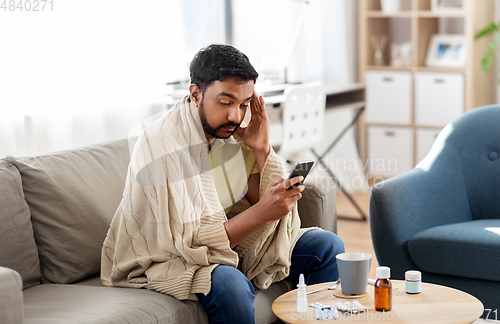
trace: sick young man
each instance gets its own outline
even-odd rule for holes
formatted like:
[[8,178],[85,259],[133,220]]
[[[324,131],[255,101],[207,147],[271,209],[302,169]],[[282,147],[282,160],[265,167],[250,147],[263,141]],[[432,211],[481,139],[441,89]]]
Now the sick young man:
[[[343,242],[334,233],[314,228],[301,229],[296,204],[305,188],[302,184],[290,190],[286,189],[301,181],[300,177],[286,180],[282,163],[269,144],[269,124],[263,97],[258,95],[254,88],[258,75],[245,54],[231,46],[214,44],[200,50],[191,61],[189,95],[176,104],[166,115],[149,125],[137,141],[132,155],[123,198],[117,210],[103,246],[101,277],[105,285],[154,289],[182,300],[198,300],[207,313],[210,323],[255,323],[254,308],[255,288],[266,289],[274,282],[282,280],[296,281],[300,273],[304,274],[308,285],[339,279],[335,255],[344,252]],[[248,124],[242,124],[248,107],[250,111]]]

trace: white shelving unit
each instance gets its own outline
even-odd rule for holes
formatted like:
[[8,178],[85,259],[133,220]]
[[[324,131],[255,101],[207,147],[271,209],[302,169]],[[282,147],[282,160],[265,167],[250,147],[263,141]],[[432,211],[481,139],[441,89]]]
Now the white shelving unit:
[[[381,11],[381,0],[359,0],[360,34],[359,52],[360,80],[366,84],[366,111],[361,123],[360,145],[361,157],[368,167],[367,172],[370,177],[390,177],[407,171],[417,164],[429,151],[435,137],[444,126],[459,116],[464,112],[483,105],[494,103],[494,89],[496,85],[493,73],[485,75],[481,72],[481,60],[484,50],[488,45],[488,39],[474,40],[474,35],[494,19],[494,0],[463,0],[463,10],[447,11],[432,11],[431,0],[401,0],[401,10],[395,13],[387,14]],[[427,50],[432,35],[440,33],[464,34],[467,59],[464,68],[434,68],[425,65]],[[391,66],[391,43],[410,42],[412,51],[411,65],[402,67]],[[370,41],[373,36],[380,37],[387,34],[388,42],[383,52],[384,65],[374,65],[374,50]]]

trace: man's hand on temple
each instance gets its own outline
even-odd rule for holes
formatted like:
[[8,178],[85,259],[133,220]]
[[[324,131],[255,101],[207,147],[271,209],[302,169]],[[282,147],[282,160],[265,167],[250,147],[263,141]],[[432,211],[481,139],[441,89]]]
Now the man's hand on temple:
[[251,117],[249,124],[245,128],[239,127],[237,130],[238,135],[240,136],[247,146],[251,148],[254,152],[260,172],[262,172],[263,168],[271,147],[269,143],[269,122],[263,97],[258,95],[254,88],[253,97],[250,103]]
[[249,124],[244,128],[241,127],[236,130],[238,134],[246,144],[248,146],[257,154],[264,154],[266,157],[269,152],[270,147],[269,142],[269,123],[264,101],[263,97],[258,95],[254,89],[252,101],[250,103],[251,118]]

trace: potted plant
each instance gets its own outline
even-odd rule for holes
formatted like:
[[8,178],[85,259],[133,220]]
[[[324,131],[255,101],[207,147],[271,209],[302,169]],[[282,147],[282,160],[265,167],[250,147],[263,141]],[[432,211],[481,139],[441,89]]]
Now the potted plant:
[[[494,40],[490,40],[488,44],[489,45],[487,49],[485,49],[484,55],[481,60],[481,64],[483,73],[489,72],[492,63],[494,59],[494,55],[498,50],[500,46],[500,33],[498,33],[500,30],[500,22],[497,24],[493,22],[483,29],[478,32],[475,36],[476,40],[496,33],[495,37]],[[500,84],[500,79],[499,82]]]

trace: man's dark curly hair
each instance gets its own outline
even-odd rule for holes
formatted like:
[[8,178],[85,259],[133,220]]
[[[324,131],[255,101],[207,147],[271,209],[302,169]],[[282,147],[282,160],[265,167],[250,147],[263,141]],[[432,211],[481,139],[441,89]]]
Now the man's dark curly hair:
[[245,82],[252,80],[256,82],[258,74],[251,64],[247,56],[243,53],[234,47],[229,45],[216,44],[212,44],[200,50],[194,57],[190,65],[190,74],[191,84],[195,84],[204,92],[207,86],[214,81],[223,81],[230,78],[238,78]]

